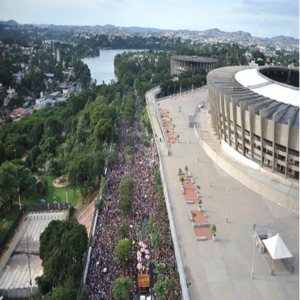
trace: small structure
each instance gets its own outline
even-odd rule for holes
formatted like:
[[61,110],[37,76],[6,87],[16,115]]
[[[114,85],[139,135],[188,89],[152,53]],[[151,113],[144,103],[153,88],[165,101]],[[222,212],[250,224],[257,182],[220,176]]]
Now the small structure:
[[271,274],[274,275],[273,264],[274,260],[292,258],[292,268],[291,272],[293,273],[294,269],[293,264],[293,256],[288,249],[282,240],[279,234],[265,240],[263,240],[263,242],[267,249],[272,259],[272,270]]

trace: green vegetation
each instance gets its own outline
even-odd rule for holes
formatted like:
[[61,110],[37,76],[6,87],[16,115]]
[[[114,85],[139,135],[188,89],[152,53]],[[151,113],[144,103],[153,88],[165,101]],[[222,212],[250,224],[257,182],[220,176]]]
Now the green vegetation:
[[124,215],[128,215],[128,214],[130,211],[132,204],[132,193],[134,188],[134,184],[133,180],[129,178],[125,178],[122,183],[119,187],[120,194],[119,201],[119,205],[122,210]]
[[[36,189],[32,189],[28,194],[26,197],[22,198],[22,204],[31,203],[41,203],[41,199],[45,199],[45,203],[54,203],[55,201],[59,203],[63,203],[66,202],[66,188],[64,187],[54,187],[53,184],[53,180],[56,179],[50,176],[46,178],[47,184],[47,195],[42,195],[38,193]],[[80,192],[79,188],[75,188],[75,195],[72,190],[68,189],[68,202],[72,204],[72,206],[76,206],[77,203],[80,195]]]
[[131,242],[129,239],[123,239],[119,241],[115,249],[115,255],[119,262],[124,262],[128,260],[130,252],[132,247]]
[[76,299],[79,281],[82,280],[82,263],[84,254],[86,251],[88,243],[88,239],[86,229],[84,226],[79,224],[75,218],[72,218],[66,221],[51,221],[40,237],[40,256],[44,270],[44,274],[36,279],[39,287],[39,293],[46,297],[43,299]]
[[128,299],[130,290],[133,288],[133,282],[127,277],[120,276],[117,280],[116,280],[112,282],[113,289],[113,293],[116,300],[121,300]]
[[5,217],[3,218],[1,218],[0,225],[0,240],[2,239],[12,224],[15,220],[20,210],[19,207],[19,205],[15,204],[13,207],[6,212],[4,213]]

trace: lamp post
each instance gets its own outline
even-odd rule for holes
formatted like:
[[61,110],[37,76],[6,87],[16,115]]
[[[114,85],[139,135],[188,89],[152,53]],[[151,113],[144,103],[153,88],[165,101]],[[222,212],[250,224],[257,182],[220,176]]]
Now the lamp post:
[[28,234],[27,229],[29,220],[27,218],[26,231],[27,246],[27,250],[28,266],[29,273],[30,283],[30,289],[32,295],[32,280],[31,275],[30,260],[29,249],[28,238]]
[[169,90],[170,86],[168,86],[168,97],[169,95]]
[[[21,204],[20,193],[19,189],[20,191],[19,184],[18,174],[17,165],[16,167],[17,180],[18,184],[18,192],[19,206],[20,211],[21,209]],[[16,150],[14,150],[15,158],[16,161]]]
[[175,95],[176,83],[174,86],[174,90],[173,94]]
[[228,210],[229,196],[229,188],[227,185],[227,199],[226,214],[226,223],[228,223]]
[[253,252],[252,264],[251,279],[255,278],[254,277],[254,272],[255,256],[255,239],[256,237],[255,232],[256,224],[253,224],[254,235]]
[[209,172],[209,186],[211,186],[211,157],[210,159]]
[[182,82],[180,85],[180,95],[181,97],[182,86]]

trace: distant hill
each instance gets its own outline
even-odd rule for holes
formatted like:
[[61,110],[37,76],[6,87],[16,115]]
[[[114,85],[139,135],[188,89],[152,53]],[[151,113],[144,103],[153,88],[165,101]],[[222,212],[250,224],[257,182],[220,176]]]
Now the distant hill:
[[[65,25],[43,24],[28,24],[29,25],[41,28],[48,28],[60,31],[68,30],[72,28],[86,30],[90,31],[107,30],[119,30],[127,32],[136,33],[162,33],[169,32],[187,34],[201,36],[205,38],[219,38],[220,40],[224,39],[235,42],[236,41],[255,42],[263,41],[268,42],[274,44],[299,44],[299,39],[293,38],[294,37],[279,36],[268,38],[253,37],[249,32],[240,31],[232,32],[228,32],[222,31],[218,28],[208,29],[203,31],[182,29],[184,30],[177,30],[165,29],[153,28],[147,27],[147,28],[135,26],[126,27],[111,25],[113,24],[97,25],[93,26],[87,25],[82,26],[74,25]],[[22,25],[13,20],[7,21],[0,21],[0,25],[13,26]]]
[[0,21],[0,25],[15,26],[19,25],[16,21],[12,20],[7,20],[9,21]]

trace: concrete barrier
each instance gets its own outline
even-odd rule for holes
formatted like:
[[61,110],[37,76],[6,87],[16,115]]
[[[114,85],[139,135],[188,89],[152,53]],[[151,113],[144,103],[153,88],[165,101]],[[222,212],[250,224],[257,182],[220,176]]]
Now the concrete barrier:
[[195,227],[201,228],[202,227],[209,227],[212,225],[209,223],[195,223]]
[[[177,267],[179,275],[182,294],[182,296],[184,300],[188,300],[190,299],[188,291],[186,279],[180,249],[177,235],[176,230],[173,214],[171,206],[171,201],[170,203],[168,188],[165,179],[164,169],[163,164],[157,143],[156,138],[155,141],[158,152],[160,165],[160,171],[161,177],[164,193],[165,199],[170,225],[172,239],[174,247],[175,257],[176,257]],[[151,117],[149,111],[148,100],[147,103],[147,109],[151,124],[152,128],[154,128],[153,125]]]
[[186,205],[195,204],[193,201],[185,201]]

